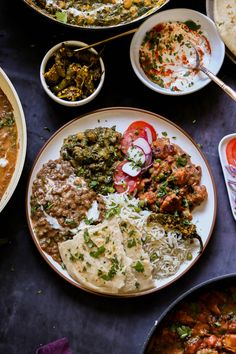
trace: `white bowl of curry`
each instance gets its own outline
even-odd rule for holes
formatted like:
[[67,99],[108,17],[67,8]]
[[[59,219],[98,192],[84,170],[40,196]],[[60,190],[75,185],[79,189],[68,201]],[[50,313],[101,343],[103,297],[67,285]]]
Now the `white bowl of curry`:
[[13,85],[3,70],[0,67],[0,212],[2,211],[11,197],[17,185],[21,175],[25,159],[27,140],[25,119],[20,100]]
[[43,58],[40,69],[40,78],[42,86],[49,97],[59,104],[70,107],[77,107],[91,102],[98,94],[100,92],[104,82],[105,76],[105,69],[103,61],[99,53],[93,48],[76,51],[75,49],[88,46],[83,42],[70,40],[59,43],[50,49]]

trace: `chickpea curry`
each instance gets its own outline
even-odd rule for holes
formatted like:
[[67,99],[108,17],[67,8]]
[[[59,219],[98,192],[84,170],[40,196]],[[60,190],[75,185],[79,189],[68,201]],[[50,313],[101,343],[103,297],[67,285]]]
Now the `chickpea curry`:
[[236,353],[236,287],[231,287],[224,290],[212,290],[208,292],[201,293],[198,297],[192,298],[191,300],[182,302],[177,309],[170,314],[161,327],[151,340],[150,346],[146,352],[148,354],[221,354]]
[[[33,2],[49,15],[61,22],[82,27],[101,27],[117,25],[130,22],[144,15],[149,11],[153,9],[157,9],[167,2],[164,0],[101,0],[89,1],[77,0],[68,1],[54,0],[34,0]],[[28,0],[29,3],[33,1]]]
[[15,121],[12,107],[7,97],[4,93],[0,87],[0,201],[3,196],[9,184],[15,169],[18,148],[17,135],[17,129]]

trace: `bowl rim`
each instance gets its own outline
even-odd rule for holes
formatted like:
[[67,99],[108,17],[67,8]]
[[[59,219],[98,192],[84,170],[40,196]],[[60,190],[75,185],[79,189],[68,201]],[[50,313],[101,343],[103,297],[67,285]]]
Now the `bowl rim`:
[[174,308],[176,306],[189,296],[193,294],[198,291],[202,291],[203,290],[209,286],[213,286],[218,282],[222,281],[226,281],[231,278],[235,278],[236,280],[236,272],[231,272],[233,273],[229,273],[210,278],[196,285],[185,291],[180,295],[172,302],[168,305],[166,309],[162,312],[158,318],[154,323],[152,327],[149,331],[146,339],[145,340],[141,350],[141,354],[147,354],[146,350],[148,349],[148,346],[157,328],[164,319]]
[[179,91],[173,91],[161,88],[161,87],[149,80],[137,63],[136,53],[137,49],[137,42],[145,36],[140,34],[144,31],[145,33],[154,27],[153,20],[154,22],[156,18],[156,24],[163,22],[167,22],[167,20],[162,20],[162,17],[168,15],[176,17],[176,19],[171,19],[171,21],[182,21],[177,18],[184,15],[191,16],[191,14],[198,17],[200,21],[204,22],[210,26],[214,34],[215,35],[207,38],[212,46],[212,37],[217,42],[218,64],[216,70],[214,70],[215,75],[218,73],[223,63],[225,55],[225,45],[221,39],[214,23],[209,17],[202,13],[198,11],[186,8],[176,8],[158,12],[151,16],[143,22],[134,35],[131,41],[130,48],[130,60],[133,70],[140,81],[150,89],[158,93],[170,96],[181,96],[190,94],[198,91],[204,87],[211,82],[211,78],[207,78],[202,81],[201,85],[194,88],[194,86],[187,90]]
[[[101,89],[104,83],[105,77],[105,65],[100,55],[99,60],[102,72],[100,80],[98,85],[92,94],[85,98],[85,99],[73,101],[67,101],[63,99],[59,98],[52,92],[48,86],[44,77],[45,68],[49,60],[56,51],[64,44],[67,46],[78,47],[86,47],[88,44],[84,42],[75,40],[66,40],[56,44],[47,51],[43,58],[41,62],[40,69],[40,78],[41,84],[44,90],[51,99],[60,104],[69,107],[76,107],[84,105],[93,100],[97,96]],[[93,53],[98,55],[98,52],[93,48],[87,49]]]
[[7,187],[0,201],[0,214],[8,203],[13,195],[18,184],[20,180],[23,170],[25,162],[27,147],[27,130],[25,116],[21,101],[17,92],[12,82],[4,70],[0,66],[0,84],[3,83],[5,88],[1,87],[4,93],[11,104],[15,115],[17,130],[18,149],[16,162],[14,171],[11,177]]

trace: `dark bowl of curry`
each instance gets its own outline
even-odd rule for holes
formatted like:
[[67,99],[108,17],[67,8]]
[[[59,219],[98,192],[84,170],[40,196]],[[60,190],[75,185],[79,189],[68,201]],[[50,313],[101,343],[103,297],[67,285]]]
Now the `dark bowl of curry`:
[[175,300],[166,310],[155,323],[143,348],[143,354],[223,354],[236,353],[236,273],[232,273],[214,278],[200,284],[187,291]]

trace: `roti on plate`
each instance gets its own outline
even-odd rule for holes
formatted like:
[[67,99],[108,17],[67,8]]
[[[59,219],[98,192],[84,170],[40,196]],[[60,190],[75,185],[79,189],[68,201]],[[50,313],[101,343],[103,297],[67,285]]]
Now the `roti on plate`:
[[214,3],[214,19],[217,26],[219,32],[225,44],[232,53],[236,56],[236,0],[215,0]]
[[91,226],[80,231],[71,239],[59,244],[59,249],[61,257],[67,271],[71,277],[83,285],[92,290],[103,293],[124,293],[137,291],[147,289],[154,286],[154,282],[152,276],[152,266],[140,243],[141,239],[141,234],[136,230],[132,229],[129,224],[126,229],[122,231],[117,218],[105,221],[95,226]]

